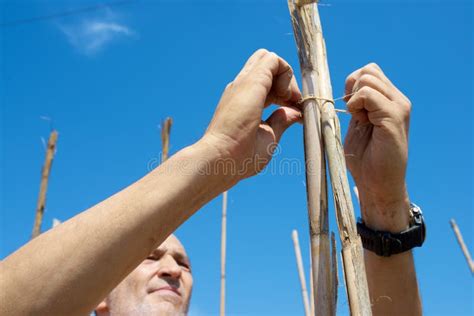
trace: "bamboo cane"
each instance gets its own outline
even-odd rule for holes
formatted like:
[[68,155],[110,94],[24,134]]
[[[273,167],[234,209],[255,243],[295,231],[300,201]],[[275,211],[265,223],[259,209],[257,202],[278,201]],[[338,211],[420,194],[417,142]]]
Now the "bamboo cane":
[[310,259],[309,257],[310,263],[310,272],[309,276],[310,286],[310,293],[309,297],[310,303],[310,307],[311,315],[314,316],[315,314],[315,307],[314,294],[314,290],[313,273],[313,268],[311,252],[311,244],[310,247]]
[[338,294],[337,290],[339,281],[338,280],[337,254],[336,242],[335,235],[332,231],[331,233],[331,271],[332,271],[331,278],[331,283],[332,302],[331,300],[332,305],[332,309],[334,312],[334,314],[336,314],[337,304],[337,298]]
[[58,135],[57,131],[52,130],[48,141],[45,161],[42,170],[41,175],[40,190],[37,205],[34,225],[32,233],[32,238],[37,237],[41,232],[41,225],[45,208],[46,198],[49,176],[55,152]]
[[161,134],[162,142],[162,154],[161,161],[162,163],[168,159],[169,149],[169,140],[171,127],[172,123],[172,120],[169,116],[162,124]]
[[[362,244],[357,232],[354,213],[346,171],[345,158],[341,141],[339,122],[334,110],[332,93],[325,44],[316,0],[288,0],[294,32],[297,44],[303,79],[309,74],[314,77],[314,88],[316,98],[306,99],[306,104],[313,100],[317,101],[321,114],[321,129],[324,141],[324,147],[329,167],[329,172],[334,196],[337,222],[342,245],[343,261],[350,307],[351,315],[371,315],[371,308],[363,256]],[[328,286],[325,290],[330,293]]]
[[222,222],[221,245],[221,280],[220,303],[220,316],[225,316],[225,294],[226,272],[226,225],[227,203],[227,191],[223,192],[222,216]]
[[303,267],[301,252],[298,238],[298,234],[296,230],[292,230],[292,237],[294,245],[296,259],[299,277],[301,285],[302,295],[305,313],[306,316],[309,316],[311,312],[310,311],[310,307],[309,303],[307,290],[306,285],[305,275]]
[[[318,304],[318,314],[325,315],[335,315],[331,308],[331,297],[329,293],[330,286],[330,250],[329,235],[327,190],[326,167],[321,134],[321,114],[315,100],[309,100],[303,104],[304,136],[304,146],[306,169],[306,182],[311,252],[312,264],[313,266],[311,278],[314,288],[312,300]],[[300,56],[300,60],[302,73],[302,86],[304,95],[315,95],[319,91],[316,91],[317,83],[311,65],[314,61],[314,56]],[[294,1],[290,0],[288,3],[293,21],[296,17],[295,13],[296,6]],[[295,32],[299,32],[299,27],[294,20],[293,25]],[[300,37],[297,36],[297,42]]]
[[474,274],[474,264],[473,260],[472,260],[468,249],[464,242],[462,235],[454,219],[451,219],[450,222],[452,228],[456,236],[458,242],[465,257],[472,274]]

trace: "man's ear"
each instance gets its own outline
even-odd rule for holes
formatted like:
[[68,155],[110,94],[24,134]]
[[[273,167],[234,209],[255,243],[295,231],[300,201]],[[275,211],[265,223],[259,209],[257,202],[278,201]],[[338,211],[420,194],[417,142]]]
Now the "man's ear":
[[104,316],[109,315],[109,309],[105,299],[102,301],[101,301],[95,309],[95,312],[97,316]]

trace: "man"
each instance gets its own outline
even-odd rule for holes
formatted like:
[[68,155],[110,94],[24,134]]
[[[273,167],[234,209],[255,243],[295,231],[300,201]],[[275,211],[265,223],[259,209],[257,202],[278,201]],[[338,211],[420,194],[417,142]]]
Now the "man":
[[[262,49],[252,55],[234,81],[227,86],[204,136],[196,143],[182,150],[140,180],[95,206],[33,240],[1,262],[0,315],[83,315],[94,309],[107,295],[180,225],[206,203],[241,180],[256,174],[272,159],[267,149],[278,141],[288,127],[301,120],[301,112],[297,105],[301,97],[291,66],[279,56]],[[352,73],[346,81],[346,92],[355,92],[346,102],[352,118],[345,145],[348,166],[359,189],[363,219],[367,229],[383,231],[387,234],[403,232],[411,225],[409,198],[405,183],[410,102],[387,78],[378,66],[371,64]],[[412,253],[408,246],[403,252],[382,257],[369,250],[364,253],[374,315],[421,315],[421,308]],[[224,174],[215,168],[223,161],[233,161],[238,173]],[[263,109],[271,103],[281,106],[262,122]]]
[[156,249],[111,292],[98,306],[95,310],[97,316],[122,315],[186,315],[188,311],[191,295],[193,280],[190,261],[183,246],[175,236],[171,235]]

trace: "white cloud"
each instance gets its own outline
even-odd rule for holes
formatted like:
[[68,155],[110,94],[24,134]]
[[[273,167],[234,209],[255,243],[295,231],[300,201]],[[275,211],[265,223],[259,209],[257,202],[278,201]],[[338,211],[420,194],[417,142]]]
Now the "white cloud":
[[111,43],[125,37],[133,36],[135,32],[125,25],[115,21],[114,15],[109,14],[106,17],[80,21],[74,24],[63,25],[59,25],[60,30],[65,34],[70,44],[72,45],[82,53],[88,56],[94,55],[104,50]]

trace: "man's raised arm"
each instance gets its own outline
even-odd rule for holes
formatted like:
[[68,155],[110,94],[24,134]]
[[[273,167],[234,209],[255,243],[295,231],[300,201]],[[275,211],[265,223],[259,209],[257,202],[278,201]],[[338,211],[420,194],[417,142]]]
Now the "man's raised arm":
[[[156,247],[182,223],[207,202],[242,179],[255,174],[264,168],[271,158],[271,150],[288,126],[301,119],[301,112],[293,107],[301,97],[291,67],[277,55],[264,50],[259,50],[251,56],[235,80],[226,87],[212,120],[203,138],[195,144],[180,151],[160,166],[135,183],[118,193],[31,241],[0,263],[0,315],[86,315]],[[265,121],[261,121],[263,108],[272,102],[281,106]],[[219,167],[220,160],[236,164],[226,172]]]
[[[347,100],[347,107],[352,116],[345,142],[345,150],[347,165],[358,187],[363,221],[366,227],[374,231],[381,231],[393,233],[400,233],[408,228],[410,220],[410,203],[405,182],[405,178],[408,154],[408,134],[411,103],[390,81],[376,64],[370,64],[351,74],[346,81],[346,94],[355,93]],[[421,315],[422,311],[412,252],[408,251],[386,257],[379,256],[369,250],[365,250],[365,263],[373,313],[377,315]]]

